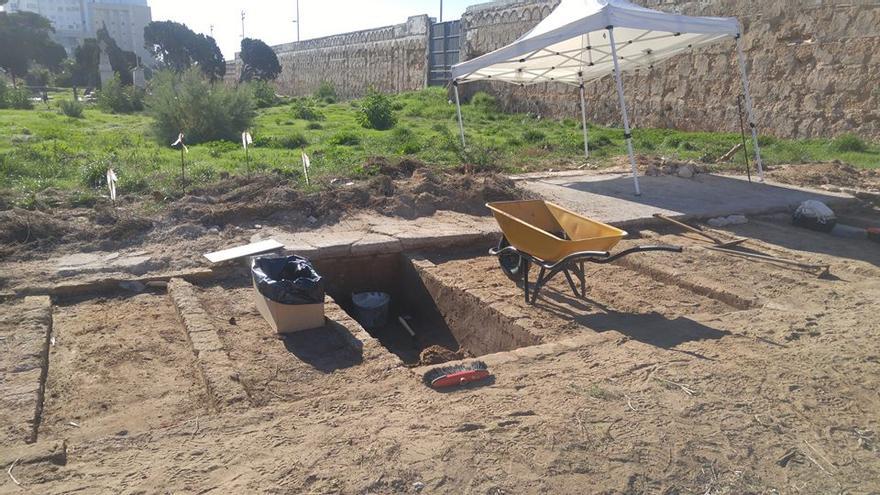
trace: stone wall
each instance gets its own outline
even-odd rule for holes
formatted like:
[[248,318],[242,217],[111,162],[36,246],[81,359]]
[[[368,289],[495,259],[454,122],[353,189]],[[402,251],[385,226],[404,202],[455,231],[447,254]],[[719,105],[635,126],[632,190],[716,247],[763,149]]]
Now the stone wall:
[[[874,0],[636,0],[644,6],[691,15],[737,16],[742,22],[757,122],[762,132],[784,137],[811,137],[853,132],[874,139],[880,138],[880,1]],[[624,77],[630,113],[636,126],[667,127],[696,130],[738,130],[736,96],[742,92],[735,55],[735,45],[732,39],[665,62],[651,71],[641,71]],[[463,18],[463,60],[470,59],[510,43],[546,17],[559,0],[504,0],[469,8]],[[501,83],[464,85],[467,94],[483,89],[498,95],[507,110],[528,111],[556,117],[578,117],[577,89],[551,83],[522,89]],[[600,124],[621,125],[612,78],[607,78],[588,84],[589,119]]]
[[295,96],[311,95],[323,81],[329,81],[334,85],[340,98],[352,98],[361,96],[371,87],[383,92],[398,92],[421,89],[426,86],[428,41],[430,22],[427,15],[409,17],[406,23],[369,30],[343,34],[272,47],[277,53],[283,69],[277,82],[280,93]]

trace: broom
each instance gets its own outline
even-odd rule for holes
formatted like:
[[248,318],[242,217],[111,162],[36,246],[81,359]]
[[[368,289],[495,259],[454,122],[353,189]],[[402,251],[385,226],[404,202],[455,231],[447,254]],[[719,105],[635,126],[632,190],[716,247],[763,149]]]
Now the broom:
[[437,389],[449,388],[483,380],[491,376],[486,363],[479,361],[469,363],[435,368],[424,373],[424,381],[427,386]]

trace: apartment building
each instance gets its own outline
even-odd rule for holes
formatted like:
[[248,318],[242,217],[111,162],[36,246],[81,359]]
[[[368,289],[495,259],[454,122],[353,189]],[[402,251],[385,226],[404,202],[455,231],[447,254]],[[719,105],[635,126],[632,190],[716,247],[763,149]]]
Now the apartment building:
[[146,0],[10,0],[4,8],[9,12],[28,11],[37,13],[49,19],[55,29],[54,39],[70,53],[86,38],[95,37],[96,33],[102,26],[106,26],[110,34],[123,50],[133,51],[147,63],[151,57],[144,47],[143,32],[145,26],[152,20],[150,8]]

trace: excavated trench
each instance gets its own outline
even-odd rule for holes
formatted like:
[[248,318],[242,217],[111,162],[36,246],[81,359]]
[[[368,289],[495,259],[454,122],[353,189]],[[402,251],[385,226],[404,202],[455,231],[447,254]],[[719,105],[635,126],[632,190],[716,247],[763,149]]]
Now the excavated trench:
[[[391,300],[387,325],[367,329],[369,333],[408,365],[433,364],[514,349],[539,343],[538,339],[507,317],[480,304],[480,300],[467,292],[465,287],[449,286],[423,268],[423,260],[402,254],[394,254],[361,258],[339,259],[316,263],[318,269],[325,278],[329,295],[353,318],[358,319],[358,313],[352,300],[353,293],[378,291],[390,294]],[[411,335],[400,319],[405,321],[416,336]]]

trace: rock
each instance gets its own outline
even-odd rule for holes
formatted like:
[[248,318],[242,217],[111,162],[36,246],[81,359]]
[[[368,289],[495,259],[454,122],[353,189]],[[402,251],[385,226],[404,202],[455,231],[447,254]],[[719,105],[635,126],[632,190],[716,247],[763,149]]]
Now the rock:
[[647,167],[645,174],[646,176],[650,176],[654,177],[662,175],[661,170],[656,166],[652,164]]
[[683,178],[692,178],[695,174],[695,169],[693,165],[687,164],[679,167],[677,171],[678,177]]
[[413,483],[413,489],[417,492],[419,492],[424,489],[425,485],[423,482],[417,482]]
[[741,215],[732,215],[727,217],[722,217],[712,218],[706,222],[711,226],[717,228],[725,227],[731,225],[738,225],[747,224],[748,220],[745,216]]

